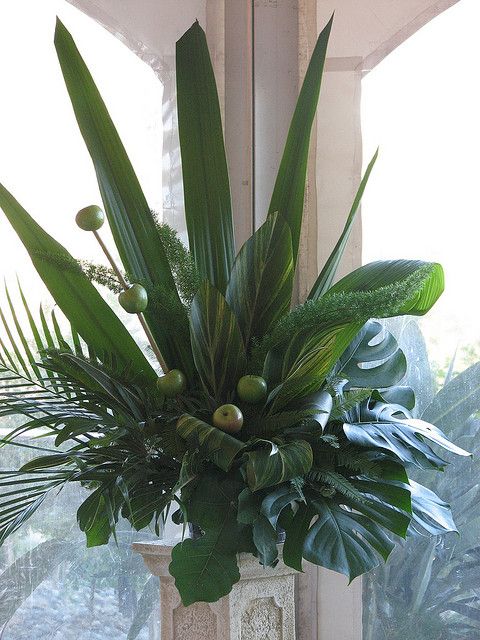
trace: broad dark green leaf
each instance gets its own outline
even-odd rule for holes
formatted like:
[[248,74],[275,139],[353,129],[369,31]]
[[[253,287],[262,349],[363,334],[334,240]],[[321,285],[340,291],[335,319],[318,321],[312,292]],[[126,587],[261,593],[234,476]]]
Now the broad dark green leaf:
[[338,375],[347,379],[349,384],[345,388],[356,387],[375,389],[388,387],[396,384],[404,378],[407,370],[406,358],[393,335],[384,329],[381,324],[375,321],[368,321],[342,355],[337,365]]
[[369,518],[357,513],[346,510],[334,502],[318,497],[309,502],[318,517],[308,530],[303,547],[303,558],[315,564],[342,573],[351,581],[356,577],[371,570],[379,564],[378,553],[386,560],[394,546],[392,542],[380,527]]
[[243,483],[236,479],[220,474],[203,474],[187,504],[188,520],[198,525],[205,532],[203,536],[195,540],[188,539],[176,545],[172,552],[172,561],[169,568],[185,607],[197,601],[214,602],[231,591],[231,587],[241,578],[237,564],[237,545],[245,526],[237,522],[236,513],[236,505]]
[[121,367],[133,367],[141,380],[154,382],[156,374],[127,330],[85,275],[80,270],[76,272],[65,269],[45,257],[49,254],[61,256],[72,261],[73,259],[66,249],[44,231],[19,204],[4,187],[0,185],[0,206],[28,251],[34,265],[59,307],[87,344],[91,345],[98,354],[113,354]]
[[215,465],[224,471],[228,471],[234,460],[245,447],[246,444],[223,431],[204,422],[188,414],[184,414],[179,419],[177,423],[177,431],[182,438],[199,447]]
[[87,543],[87,547],[101,546],[107,544],[111,536],[114,532],[118,514],[113,513],[114,509],[111,508],[111,497],[101,487],[91,493],[85,501],[80,506],[77,511],[77,519],[80,530],[86,534]]
[[[149,293],[150,302],[145,314],[149,326],[169,366],[183,367],[187,375],[191,370],[191,355],[188,348],[186,319],[178,315],[176,326],[169,315],[173,301],[180,308],[180,302],[166,254],[158,234],[154,219],[141,188],[137,177],[97,87],[70,34],[58,19],[55,34],[55,44],[62,71],[79,127],[93,162],[103,202],[113,236],[122,262],[131,279],[146,286]],[[184,322],[183,332],[177,324]]]
[[259,339],[269,332],[272,326],[289,310],[291,302],[294,269],[292,252],[291,231],[279,214],[273,214],[267,220],[242,247],[235,261],[226,294],[227,301],[237,318],[247,346],[253,337]]
[[405,537],[412,518],[412,505],[410,488],[408,484],[403,485],[378,479],[367,479],[352,480],[352,484],[362,495],[363,500],[359,501],[350,498],[345,501],[346,505],[363,514],[384,528],[401,537]]
[[301,498],[298,492],[289,484],[285,484],[276,488],[263,499],[261,506],[261,512],[267,519],[270,523],[272,527],[276,530],[278,522],[281,512],[295,501],[299,501]]
[[219,402],[229,399],[234,393],[238,380],[244,373],[246,362],[245,348],[238,322],[222,294],[206,280],[200,288],[192,303],[190,321],[191,341],[195,365],[205,390]]
[[443,468],[446,464],[431,448],[425,440],[432,442],[455,454],[468,457],[470,454],[447,440],[442,432],[434,426],[423,421],[414,419],[398,420],[392,418],[388,421],[364,422],[344,424],[343,429],[349,441],[359,446],[393,453],[402,462],[413,464],[422,468]]
[[311,523],[316,514],[315,510],[309,504],[301,503],[297,511],[285,528],[286,534],[286,538],[283,550],[283,560],[287,566],[289,566],[298,571],[303,572],[302,564],[304,543]]
[[320,34],[309,64],[291,123],[285,147],[276,180],[269,208],[269,214],[280,213],[291,227],[293,259],[296,263],[301,229],[308,158],[311,131],[315,115],[321,84],[328,42],[333,21],[333,15],[330,21]]
[[313,453],[311,447],[306,441],[298,440],[278,445],[271,443],[261,448],[246,453],[245,471],[248,485],[252,492],[284,482],[298,476],[302,476],[310,470],[313,462]]
[[212,65],[204,32],[197,20],[176,44],[176,66],[178,121],[182,166],[186,220],[190,247],[200,274],[207,279],[224,294],[235,255],[230,193],[219,102]]
[[334,279],[349,238],[357,212],[370,176],[378,156],[378,149],[369,164],[357,192],[344,228],[340,237],[317,279],[307,299],[317,299],[324,295],[332,285]]
[[257,552],[260,564],[264,566],[275,566],[278,561],[278,550],[277,543],[278,537],[276,529],[274,529],[268,519],[264,516],[260,515],[253,524],[253,539]]

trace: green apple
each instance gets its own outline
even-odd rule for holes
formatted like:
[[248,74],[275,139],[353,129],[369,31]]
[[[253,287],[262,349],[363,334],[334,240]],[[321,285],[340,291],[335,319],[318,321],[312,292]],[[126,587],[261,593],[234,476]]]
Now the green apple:
[[256,404],[264,400],[267,394],[267,383],[263,377],[254,375],[245,375],[238,381],[237,390],[238,397],[244,402],[252,404]]
[[148,302],[148,297],[145,288],[137,283],[131,286],[126,290],[120,293],[118,297],[118,301],[125,311],[132,314],[137,314],[143,312],[147,308]]
[[82,230],[89,231],[95,231],[101,228],[104,223],[105,215],[102,209],[96,205],[92,205],[79,210],[76,216],[76,223]]
[[173,398],[181,394],[185,391],[187,383],[186,378],[183,372],[177,369],[172,369],[166,374],[158,378],[157,382],[157,386],[162,395],[168,398]]
[[228,433],[236,433],[240,431],[243,425],[243,415],[238,407],[232,404],[224,404],[216,409],[213,415],[213,425],[219,429]]

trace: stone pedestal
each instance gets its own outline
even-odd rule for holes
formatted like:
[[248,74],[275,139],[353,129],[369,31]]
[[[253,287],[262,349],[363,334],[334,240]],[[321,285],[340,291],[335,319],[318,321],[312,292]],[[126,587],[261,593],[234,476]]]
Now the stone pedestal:
[[240,581],[234,585],[231,593],[216,603],[197,603],[185,608],[181,603],[180,598],[168,569],[171,558],[171,546],[155,543],[137,543],[133,545],[134,550],[142,555],[147,566],[152,573],[160,578],[161,590],[161,640],[295,640],[295,609],[294,590],[295,572],[280,562],[276,569],[263,568],[254,557],[245,554],[239,555]]

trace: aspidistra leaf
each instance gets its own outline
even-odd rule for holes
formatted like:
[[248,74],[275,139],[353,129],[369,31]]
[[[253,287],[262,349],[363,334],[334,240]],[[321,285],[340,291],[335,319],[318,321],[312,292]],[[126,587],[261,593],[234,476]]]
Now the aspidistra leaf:
[[356,216],[359,206],[372,171],[378,156],[378,149],[369,164],[357,192],[344,228],[340,237],[331,254],[327,260],[312,289],[308,297],[310,299],[317,299],[327,292],[331,286],[335,276],[348,241]]
[[292,238],[293,259],[296,263],[301,229],[309,147],[311,131],[315,115],[321,84],[328,43],[333,20],[333,15],[329,22],[320,34],[308,67],[290,126],[286,143],[275,184],[269,208],[269,214],[280,213],[290,226]]
[[182,164],[186,221],[190,247],[200,276],[207,278],[221,293],[225,292],[235,254],[230,192],[219,101],[205,34],[197,20],[176,44],[176,64],[178,123]]
[[[99,91],[69,32],[58,19],[55,34],[56,50],[78,124],[94,165],[103,202],[113,236],[122,262],[131,279],[144,285],[156,300],[154,305],[152,299],[145,313],[146,320],[169,366],[182,366],[187,375],[191,367],[191,358],[188,342],[184,337],[188,335],[186,318],[177,318],[177,326],[168,319],[168,305],[174,300],[181,305],[165,251],[156,228],[155,222],[137,177]],[[167,307],[163,307],[164,298],[170,298]],[[180,331],[179,322],[184,322],[184,331]]]
[[288,226],[279,214],[273,214],[267,220],[242,247],[235,261],[225,297],[238,320],[247,346],[253,337],[261,338],[268,332],[278,319],[288,312],[291,302],[294,268],[292,250],[291,232]]
[[190,323],[191,342],[195,364],[204,389],[218,401],[227,400],[235,389],[238,379],[243,375],[246,364],[245,349],[240,329],[237,320],[222,294],[206,280],[195,296],[191,306]]

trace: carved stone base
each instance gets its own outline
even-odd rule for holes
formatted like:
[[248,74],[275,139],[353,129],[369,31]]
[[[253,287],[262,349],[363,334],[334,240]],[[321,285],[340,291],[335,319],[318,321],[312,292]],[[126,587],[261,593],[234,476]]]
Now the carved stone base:
[[132,548],[142,555],[149,570],[160,578],[161,590],[161,640],[295,640],[294,571],[280,562],[276,569],[263,568],[254,557],[245,554],[239,555],[240,580],[233,588],[231,593],[216,603],[197,603],[185,608],[181,603],[180,598],[168,569],[171,558],[171,547],[160,543],[135,543]]

